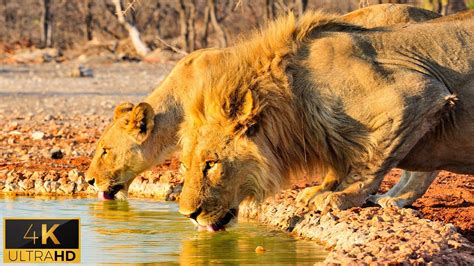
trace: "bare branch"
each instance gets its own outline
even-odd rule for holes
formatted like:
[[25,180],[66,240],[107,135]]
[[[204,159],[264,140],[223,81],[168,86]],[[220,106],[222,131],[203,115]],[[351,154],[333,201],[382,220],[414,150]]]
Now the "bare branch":
[[157,39],[157,40],[161,42],[161,43],[175,52],[179,54],[185,55],[189,55],[188,54],[187,52],[176,47],[168,43],[162,39],[159,36],[155,38]]
[[126,14],[129,9],[135,10],[134,4],[136,3],[140,4],[140,0],[133,0],[133,1],[128,4],[128,5],[122,12],[123,15],[127,15]]

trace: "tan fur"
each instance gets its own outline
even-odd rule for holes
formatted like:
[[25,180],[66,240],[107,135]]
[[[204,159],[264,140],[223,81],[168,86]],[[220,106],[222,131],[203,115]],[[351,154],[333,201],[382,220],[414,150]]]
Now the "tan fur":
[[418,22],[439,18],[439,14],[428,10],[419,8],[412,6],[400,4],[380,4],[378,5],[374,5],[359,9],[344,15],[341,17],[343,21],[365,27],[369,28],[382,27],[398,24]]
[[[178,128],[183,119],[182,102],[187,101],[194,89],[206,89],[205,85],[198,83],[204,81],[200,78],[207,73],[210,65],[214,65],[219,59],[219,54],[225,53],[227,49],[207,49],[197,51],[187,56],[179,62],[168,76],[162,83],[145,101],[153,107],[155,113],[153,130],[150,135],[150,139],[140,144],[130,140],[130,134],[126,134],[122,127],[115,126],[116,118],[104,132],[98,143],[95,155],[92,161],[86,176],[88,181],[94,180],[96,188],[101,191],[107,191],[116,184],[125,185],[120,194],[123,199],[127,193],[128,185],[136,175],[161,162],[172,154],[176,148]],[[393,13],[393,5],[373,5],[344,17],[345,21],[353,21],[358,24],[369,23],[368,27],[375,25],[388,25],[396,23],[416,22],[431,18],[431,16],[420,9],[403,5],[396,7],[397,13]],[[122,113],[128,113],[134,105],[126,103],[116,108],[115,116]],[[108,163],[102,162],[101,155],[104,147],[108,147]],[[413,13],[409,10],[420,10]],[[386,11],[387,15],[381,15]],[[331,183],[329,179],[327,183]]]
[[[246,197],[263,198],[279,189],[291,176],[320,169],[332,171],[340,182],[335,191],[317,191],[305,198],[305,202],[320,210],[344,209],[363,204],[370,194],[377,190],[384,175],[392,168],[397,166],[408,170],[432,172],[441,169],[474,174],[474,122],[474,20],[412,24],[407,26],[370,30],[344,22],[340,17],[319,12],[309,12],[298,21],[291,15],[274,22],[264,31],[255,34],[248,39],[219,55],[220,59],[208,68],[199,82],[207,87],[195,90],[191,102],[185,102],[186,119],[181,129],[183,150],[182,159],[186,169],[184,175],[185,181],[179,210],[186,215],[199,214],[196,220],[203,225],[216,223]],[[411,191],[417,182],[409,182]],[[426,180],[432,179],[432,175],[423,175]]]

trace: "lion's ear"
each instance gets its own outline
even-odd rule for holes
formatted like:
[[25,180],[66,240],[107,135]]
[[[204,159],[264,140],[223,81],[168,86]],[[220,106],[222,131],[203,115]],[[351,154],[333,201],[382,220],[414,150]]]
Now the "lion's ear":
[[255,95],[251,90],[247,90],[243,96],[239,97],[234,97],[228,105],[230,107],[228,112],[229,118],[235,119],[236,123],[235,131],[245,132],[249,136],[254,135],[257,128],[257,123],[258,107]]
[[143,102],[132,108],[130,112],[129,117],[125,122],[125,128],[128,134],[133,137],[136,142],[140,144],[142,143],[149,137],[154,126],[154,115],[155,117],[154,111],[150,104]]
[[133,109],[134,105],[133,104],[128,102],[125,102],[120,104],[115,108],[114,113],[114,121],[121,117],[125,114],[129,112]]
[[241,118],[247,118],[252,115],[254,107],[254,100],[253,96],[252,91],[248,90],[245,95],[242,103],[241,110],[240,114]]
[[253,94],[251,90],[247,90],[244,95],[232,95],[226,102],[224,106],[224,110],[228,117],[229,118],[235,120],[247,120],[254,112],[255,103]]

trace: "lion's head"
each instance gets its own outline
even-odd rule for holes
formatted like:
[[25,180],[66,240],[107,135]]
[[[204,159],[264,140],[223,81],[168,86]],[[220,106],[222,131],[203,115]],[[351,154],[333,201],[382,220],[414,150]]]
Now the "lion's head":
[[267,159],[263,157],[256,143],[256,135],[258,128],[253,122],[251,96],[249,92],[244,98],[248,101],[234,110],[227,110],[226,115],[235,115],[235,120],[225,120],[226,123],[216,123],[201,121],[201,126],[197,130],[186,129],[180,142],[183,146],[182,157],[182,169],[184,176],[184,185],[180,200],[180,211],[202,226],[207,226],[213,230],[220,230],[236,216],[239,203],[248,196],[262,197],[261,192],[263,187],[269,188],[277,185],[272,179],[266,178],[262,179],[259,175],[263,174],[261,169]]
[[[298,137],[302,136],[300,130],[290,128],[291,122],[287,121],[278,124],[273,122],[278,112],[286,112],[289,120],[296,121],[290,95],[281,95],[282,91],[272,89],[279,84],[287,84],[286,76],[276,70],[271,73],[260,73],[261,79],[247,66],[235,64],[238,54],[223,54],[219,63],[209,67],[208,74],[202,77],[207,88],[194,96],[194,100],[186,108],[186,118],[181,131],[181,144],[183,148],[181,156],[184,184],[180,199],[180,212],[190,218],[201,226],[205,226],[212,230],[220,230],[236,216],[240,202],[247,198],[261,199],[278,190],[284,182],[283,177],[293,168],[277,163],[281,160],[288,161],[292,154],[278,152],[279,148],[290,151],[294,142],[289,139],[282,140],[278,134],[290,130]],[[266,87],[264,91],[255,92],[254,87]],[[270,77],[278,79],[278,83],[268,81]]]
[[98,142],[95,154],[86,175],[87,182],[95,187],[103,198],[110,199],[125,199],[127,196],[128,187],[135,176],[150,167],[149,155],[150,145],[147,143],[154,127],[154,112],[152,107],[147,103],[143,102],[135,106],[130,103],[123,103],[116,107],[114,114],[114,120],[106,129]]
[[109,198],[125,199],[127,195],[129,185],[135,176],[162,162],[175,151],[179,126],[183,119],[181,103],[193,89],[193,82],[198,79],[202,70],[214,60],[217,55],[221,53],[221,49],[204,49],[192,53],[181,60],[161,84],[147,97],[146,101],[135,106],[130,103],[123,103],[116,108],[113,121],[106,129],[98,142],[95,154],[86,176],[89,183],[95,186],[104,197]]
[[[239,203],[247,196],[260,197],[264,187],[269,188],[277,185],[272,179],[259,177],[264,172],[261,168],[265,165],[266,158],[262,157],[261,152],[256,143],[257,126],[253,121],[250,113],[252,109],[251,103],[247,102],[235,110],[235,120],[222,123],[202,122],[199,128],[194,130],[188,129],[184,132],[181,142],[183,146],[181,161],[184,178],[184,185],[180,200],[180,211],[202,226],[206,226],[213,230],[219,230],[231,221],[237,213]],[[251,101],[251,97],[249,93],[246,100]]]

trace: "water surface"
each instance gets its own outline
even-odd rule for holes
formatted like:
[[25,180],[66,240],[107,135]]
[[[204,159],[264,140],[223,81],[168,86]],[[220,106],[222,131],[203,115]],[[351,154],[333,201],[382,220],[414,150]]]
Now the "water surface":
[[[324,259],[327,253],[312,241],[298,240],[282,232],[274,230],[268,227],[248,222],[241,222],[224,232],[197,232],[191,222],[180,215],[177,211],[177,204],[168,202],[159,202],[151,200],[132,199],[127,202],[111,201],[99,201],[95,199],[81,198],[37,198],[23,197],[5,198],[0,196],[0,238],[2,245],[0,252],[0,263],[3,259],[3,217],[56,218],[72,218],[79,217],[81,225],[81,263],[122,263],[205,264],[313,264]],[[255,253],[255,248],[260,245],[268,251],[262,254]]]

